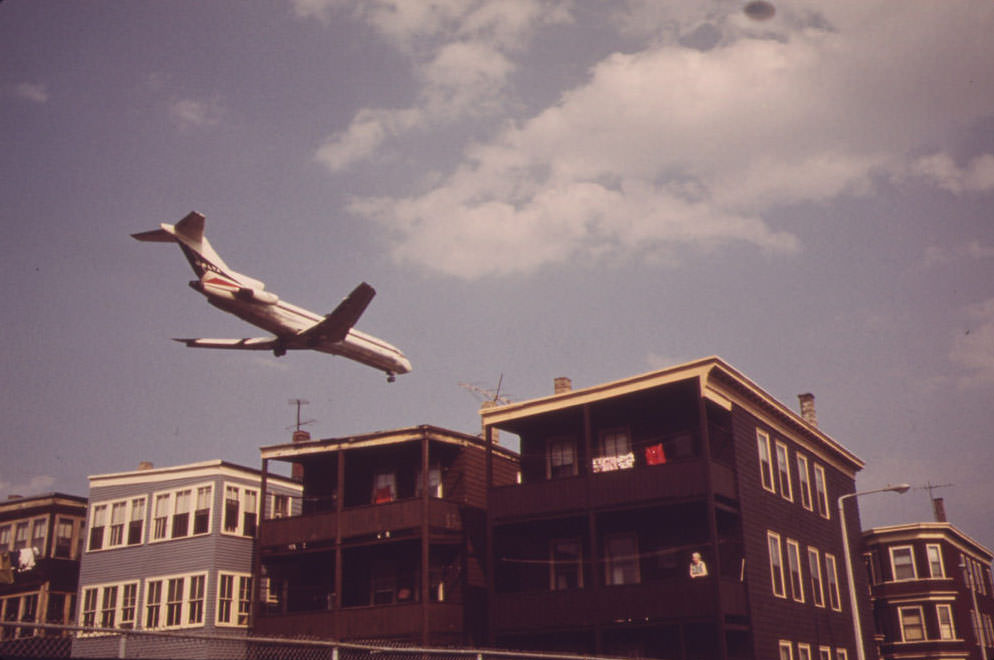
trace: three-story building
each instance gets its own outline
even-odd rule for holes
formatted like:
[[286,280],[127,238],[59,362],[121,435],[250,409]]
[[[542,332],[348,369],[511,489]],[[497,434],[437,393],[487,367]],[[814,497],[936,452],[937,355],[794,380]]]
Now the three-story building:
[[[834,506],[837,496],[854,491],[854,479],[863,462],[817,427],[811,395],[802,396],[803,415],[793,412],[720,358],[708,358],[675,367],[574,391],[567,379],[558,379],[552,396],[480,410],[486,435],[514,433],[520,440],[521,484],[490,483],[488,509],[490,577],[490,643],[506,648],[681,659],[776,658],[783,660],[848,660],[856,645],[843,564],[847,556]],[[858,513],[853,506],[846,519],[855,539],[859,529]],[[858,595],[866,597],[865,579]]]

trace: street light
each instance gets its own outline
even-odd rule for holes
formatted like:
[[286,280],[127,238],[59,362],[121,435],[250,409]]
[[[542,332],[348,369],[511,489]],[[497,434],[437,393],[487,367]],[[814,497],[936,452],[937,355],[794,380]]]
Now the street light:
[[849,493],[839,496],[837,500],[838,511],[842,535],[843,547],[845,554],[851,613],[856,639],[857,660],[866,660],[865,655],[862,632],[860,622],[853,574],[852,561],[848,538],[847,529],[844,513],[844,504],[846,499],[853,498],[863,495],[885,492],[895,492],[902,494],[906,492],[912,487],[908,484],[904,483],[877,489]]

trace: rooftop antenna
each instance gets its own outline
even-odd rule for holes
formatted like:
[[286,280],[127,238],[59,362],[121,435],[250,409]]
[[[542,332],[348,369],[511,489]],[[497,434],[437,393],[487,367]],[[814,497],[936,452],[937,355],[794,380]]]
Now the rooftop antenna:
[[476,394],[481,397],[483,401],[491,406],[498,405],[505,405],[511,403],[511,399],[500,395],[502,385],[503,375],[501,372],[496,389],[491,390],[474,384],[463,382],[459,382],[460,386]]
[[292,429],[296,431],[300,431],[302,426],[315,422],[316,420],[312,419],[304,420],[301,419],[301,410],[303,405],[307,405],[311,402],[307,400],[298,398],[296,399],[289,399],[288,404],[296,406],[296,424],[286,427],[288,429]]
[[933,507],[933,514],[936,522],[947,522],[947,518],[944,506],[943,498],[938,498],[934,497],[934,490],[941,488],[955,486],[951,483],[939,484],[933,484],[927,480],[926,485],[917,487],[921,490],[927,490]]

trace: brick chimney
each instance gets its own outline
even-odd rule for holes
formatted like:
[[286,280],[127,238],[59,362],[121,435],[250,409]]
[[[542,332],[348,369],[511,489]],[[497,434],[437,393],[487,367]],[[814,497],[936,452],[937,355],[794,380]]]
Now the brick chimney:
[[[309,431],[298,428],[292,433],[292,443],[301,443],[309,441],[311,438]],[[299,462],[292,462],[291,477],[295,480],[299,481],[303,479],[303,465]]]
[[554,380],[554,394],[561,394],[572,390],[572,383],[570,378],[566,377],[556,377]]
[[810,393],[798,394],[801,417],[807,422],[813,426],[817,427],[818,425],[815,410],[814,395]]
[[936,522],[948,522],[947,518],[943,498],[933,498],[933,505],[934,517]]

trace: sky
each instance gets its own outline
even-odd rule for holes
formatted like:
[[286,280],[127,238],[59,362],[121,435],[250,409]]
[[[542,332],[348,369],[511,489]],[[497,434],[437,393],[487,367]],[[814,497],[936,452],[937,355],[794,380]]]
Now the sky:
[[[866,462],[856,484],[863,490],[906,481],[914,489],[859,498],[864,527],[932,520],[929,483],[955,526],[994,550],[994,485],[994,78],[994,3],[975,1],[776,0],[774,16],[757,20],[740,1],[340,0],[77,2],[0,1],[0,265],[2,369],[0,495],[58,491],[86,495],[89,475],[218,459],[258,467],[259,447],[289,442],[298,400],[314,437],[334,437],[425,424],[478,433],[480,396],[461,382],[519,401],[550,394],[557,375],[581,388],[716,354],[794,410],[799,392],[815,393],[819,427]],[[176,222],[193,209],[207,215],[207,236],[230,267],[263,281],[283,299],[325,314],[362,280],[379,292],[356,327],[401,347],[415,368],[389,385],[381,372],[341,358],[306,352],[285,355],[187,349],[170,337],[257,337],[260,331],[213,308],[185,284],[194,276],[175,246],[135,242],[129,234]]]

